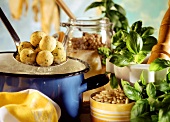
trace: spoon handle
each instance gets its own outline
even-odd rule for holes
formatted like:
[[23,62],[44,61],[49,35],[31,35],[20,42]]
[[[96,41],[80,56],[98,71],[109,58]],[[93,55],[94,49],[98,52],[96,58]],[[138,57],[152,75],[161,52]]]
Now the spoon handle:
[[20,39],[12,26],[5,15],[2,9],[1,8],[0,6],[0,17],[5,26],[9,32],[12,37],[14,41],[16,46],[19,46],[20,40]]

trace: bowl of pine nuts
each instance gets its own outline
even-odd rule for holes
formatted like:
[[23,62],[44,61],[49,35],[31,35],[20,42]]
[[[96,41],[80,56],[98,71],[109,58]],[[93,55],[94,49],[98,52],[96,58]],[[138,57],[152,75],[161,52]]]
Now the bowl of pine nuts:
[[90,106],[91,118],[91,122],[130,122],[130,116],[131,108],[133,107],[134,103],[134,102],[129,100],[124,93],[123,90],[119,89],[112,89],[110,90],[104,90],[96,92],[92,94],[91,93],[90,102]]

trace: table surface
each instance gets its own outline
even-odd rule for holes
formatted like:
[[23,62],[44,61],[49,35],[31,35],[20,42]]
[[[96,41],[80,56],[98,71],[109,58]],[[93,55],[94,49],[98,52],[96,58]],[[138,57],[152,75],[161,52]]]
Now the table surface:
[[87,102],[83,102],[82,107],[80,118],[81,122],[91,122],[90,115],[90,105],[89,101]]

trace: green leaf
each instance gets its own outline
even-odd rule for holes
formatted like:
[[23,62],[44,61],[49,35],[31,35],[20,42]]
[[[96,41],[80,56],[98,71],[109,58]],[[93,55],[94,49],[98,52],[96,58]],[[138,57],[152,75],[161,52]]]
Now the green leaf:
[[105,17],[107,17],[111,20],[110,21],[114,23],[114,28],[115,32],[118,32],[120,30],[127,30],[128,25],[128,21],[126,17],[122,14],[119,12],[115,10],[109,10],[108,12],[107,10]]
[[123,7],[115,3],[114,6],[117,10],[119,12],[125,16],[126,14],[126,12]]
[[114,5],[114,4],[113,0],[101,0],[104,2],[104,6],[106,9],[106,11],[112,10],[111,9]]
[[140,32],[142,28],[142,21],[136,21],[136,22],[132,24],[131,29],[131,31],[136,31],[134,32],[140,33]]
[[168,72],[167,76],[166,74],[166,79],[167,83],[170,83],[170,72]]
[[135,89],[141,93],[143,89],[143,87],[138,83],[140,82],[135,82],[134,87]]
[[153,122],[149,114],[150,113],[144,113],[144,114],[138,117],[131,119],[130,118],[130,122]]
[[147,53],[142,51],[139,52],[139,53],[135,55],[135,59],[134,62],[138,64],[140,64],[146,59]]
[[158,122],[158,115],[151,115],[151,116],[152,121],[150,122]]
[[134,100],[136,101],[141,99],[141,95],[140,92],[133,87],[129,85],[124,85],[123,88],[125,94],[129,99]]
[[90,9],[102,6],[104,6],[104,2],[94,2],[90,4],[85,10],[86,11],[88,11]]
[[142,51],[150,52],[151,51],[153,46],[157,44],[157,39],[155,37],[151,36],[146,36],[148,37],[142,38],[143,40],[143,46]]
[[[124,34],[122,30],[119,31],[113,35],[111,39],[111,44],[114,46],[112,46],[114,50],[117,46],[122,45],[125,43],[123,39],[124,39]],[[125,44],[125,46],[126,46],[126,45]]]
[[168,104],[167,106],[159,110],[158,118],[158,122],[169,122],[170,120],[170,108],[169,110],[170,106]]
[[156,89],[160,91],[165,92],[170,90],[170,84],[166,82],[160,82],[157,86],[156,84]]
[[170,67],[170,61],[168,60],[158,58],[156,59],[152,62],[151,63],[149,67],[149,70],[152,71],[158,71],[164,69],[168,67]]
[[159,100],[155,98],[150,97],[147,99],[150,106],[150,107],[155,108],[155,111],[160,109],[162,106],[162,101],[159,101]]
[[118,82],[116,77],[115,74],[111,73],[110,78],[110,85],[112,89],[117,88],[118,88]]
[[111,59],[110,57],[110,62],[116,65],[117,66],[121,67],[129,65],[131,61],[132,62],[134,60],[132,54],[125,50],[121,52],[123,53],[121,54],[115,54],[117,53],[112,54]]
[[126,45],[129,51],[133,53],[134,54],[140,53],[139,52],[142,48],[143,47],[143,43],[142,39],[139,35],[139,34],[134,31],[130,31],[129,34],[130,35],[127,35],[126,41]]
[[143,85],[146,85],[147,83],[146,79],[145,81],[143,70],[140,76],[140,80],[141,80]]
[[121,84],[123,88],[125,85],[129,85],[131,84],[127,81],[125,81],[121,79]]
[[101,56],[102,64],[105,65],[106,65],[106,58],[108,58],[111,54],[111,50],[109,48],[105,47],[99,47],[97,50],[99,55]]
[[[138,119],[139,120],[139,117],[142,121],[143,119],[141,118],[145,118],[145,121],[151,120],[150,116],[149,118],[149,112],[148,114],[149,109],[149,105],[147,100],[145,99],[140,100],[136,101],[135,105],[132,107],[131,112],[131,118],[130,116],[131,120]],[[141,121],[136,121],[136,122],[140,122]]]
[[155,98],[156,94],[156,88],[154,84],[153,83],[149,83],[148,85],[147,83],[146,89],[147,95],[150,97]]
[[162,104],[166,107],[168,105],[170,105],[170,94],[166,94],[163,100],[162,99]]
[[111,55],[111,50],[109,48],[105,47],[100,47],[97,49],[99,54],[107,58],[108,57]]
[[149,26],[150,27],[143,27],[141,30],[141,36],[143,37],[151,35],[154,33],[154,28]]

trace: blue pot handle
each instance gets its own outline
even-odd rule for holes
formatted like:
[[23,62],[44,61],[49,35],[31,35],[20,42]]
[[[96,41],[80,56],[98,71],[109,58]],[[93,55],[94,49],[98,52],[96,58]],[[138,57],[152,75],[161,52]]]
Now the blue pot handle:
[[97,75],[96,75],[86,79],[84,79],[80,87],[79,92],[80,93],[84,92],[85,91],[91,90],[102,86],[108,83],[109,81],[108,75],[106,74],[99,74]]

